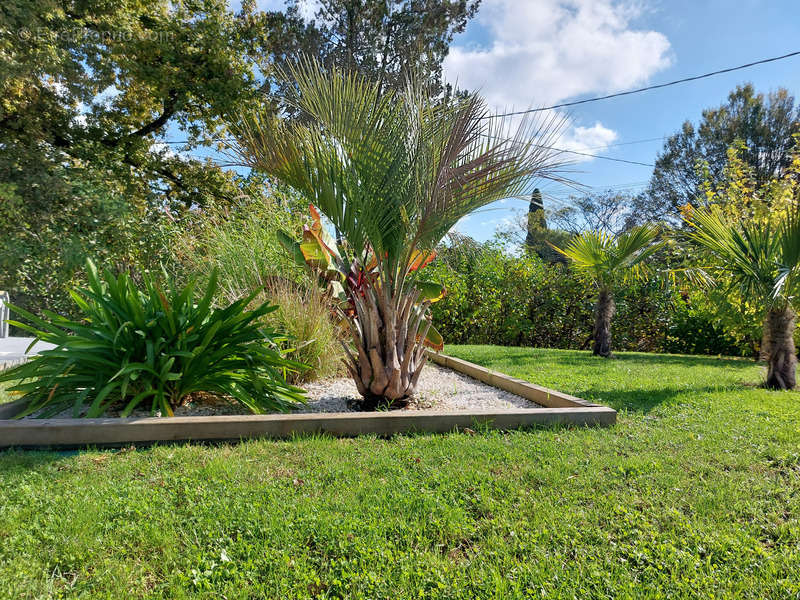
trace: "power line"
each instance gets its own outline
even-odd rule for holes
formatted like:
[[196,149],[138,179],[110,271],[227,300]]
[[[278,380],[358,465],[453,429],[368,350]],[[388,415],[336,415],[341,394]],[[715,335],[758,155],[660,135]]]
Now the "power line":
[[767,63],[773,62],[800,55],[800,51],[797,51],[779,56],[756,61],[734,67],[727,68],[700,75],[688,77],[660,84],[653,85],[617,93],[575,101],[562,103],[550,106],[497,114],[484,117],[484,119],[519,115],[550,110],[583,104],[642,92],[666,87],[688,82],[702,79]]
[[548,146],[539,146],[541,147],[561,152],[569,153],[588,157],[605,160],[642,166],[649,167],[654,167],[655,165],[651,163],[647,163],[604,156],[583,152],[564,149]]
[[[537,144],[533,144],[539,147],[552,150],[559,152],[567,153],[605,160],[648,167],[654,167],[654,164],[604,156],[561,148]],[[611,144],[608,146],[615,146],[639,143],[663,138],[651,138],[653,139],[635,141],[617,144]],[[181,144],[187,142],[179,141],[164,141],[160,140],[156,143],[171,144]],[[504,139],[498,137],[481,134],[485,137],[496,139]],[[213,158],[210,156],[204,156],[204,158]]]
[[660,137],[648,138],[646,139],[615,143],[608,144],[601,146],[589,148],[586,148],[586,150],[602,150],[611,147],[615,147],[638,144],[656,141],[664,141],[666,138],[666,136],[662,136]]
[[[655,165],[651,163],[646,163],[642,162],[604,156],[578,151],[561,148],[552,146],[533,143],[534,146],[551,150],[563,153],[567,153],[605,160],[642,166],[649,167],[654,167]],[[486,134],[478,134],[482,137],[489,139],[505,141],[510,141],[505,138],[498,136],[494,136]]]

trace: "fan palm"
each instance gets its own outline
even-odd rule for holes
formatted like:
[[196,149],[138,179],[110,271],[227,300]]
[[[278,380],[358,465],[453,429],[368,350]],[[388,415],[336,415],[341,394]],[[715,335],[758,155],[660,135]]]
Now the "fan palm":
[[434,258],[433,249],[457,221],[475,209],[499,199],[526,192],[533,176],[556,178],[557,154],[551,148],[562,121],[550,115],[539,121],[525,121],[511,140],[505,135],[508,123],[491,117],[483,100],[474,93],[450,102],[434,102],[412,80],[402,92],[381,93],[379,85],[354,74],[336,70],[326,71],[313,61],[302,61],[283,77],[294,83],[289,101],[301,117],[290,122],[274,117],[267,109],[247,114],[230,126],[235,140],[230,149],[237,160],[291,186],[331,222],[341,243],[336,244],[317,219],[295,251],[322,271],[340,273],[341,315],[348,322],[353,344],[345,363],[367,405],[402,401],[413,395],[425,360],[424,339],[431,337],[429,302],[442,294],[441,288],[420,278],[421,267]]
[[611,342],[611,322],[616,310],[613,294],[614,288],[619,281],[640,278],[646,271],[644,261],[658,249],[659,244],[654,243],[659,229],[650,225],[636,227],[625,233],[615,236],[602,232],[585,232],[574,237],[563,250],[553,245],[554,249],[572,261],[573,266],[592,280],[598,291],[598,296],[595,308],[595,322],[593,332],[593,354],[605,357],[612,357]]
[[718,207],[693,210],[684,220],[692,227],[687,236],[708,251],[714,262],[712,269],[726,273],[728,285],[738,288],[744,297],[764,306],[764,339],[769,347],[767,387],[775,389],[793,389],[796,384],[796,354],[793,336],[795,325],[795,305],[800,279],[800,216],[795,212],[789,212],[776,224],[760,224],[753,221],[733,222],[724,216]]

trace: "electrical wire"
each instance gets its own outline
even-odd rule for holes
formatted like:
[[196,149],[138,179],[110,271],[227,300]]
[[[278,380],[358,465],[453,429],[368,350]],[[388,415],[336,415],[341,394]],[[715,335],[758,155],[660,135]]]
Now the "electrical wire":
[[800,55],[800,50],[782,55],[760,60],[699,75],[684,78],[660,84],[653,85],[626,91],[575,101],[556,104],[550,106],[490,115],[482,118],[486,119],[500,117],[513,116],[562,108],[619,97],[667,87],[679,84],[702,79],[751,67],[781,60]]

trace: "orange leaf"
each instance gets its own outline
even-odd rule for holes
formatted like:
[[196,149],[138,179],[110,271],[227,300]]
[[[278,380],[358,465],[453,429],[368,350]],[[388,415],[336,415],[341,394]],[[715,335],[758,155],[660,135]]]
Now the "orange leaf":
[[415,271],[424,267],[432,262],[436,256],[436,251],[424,252],[419,250],[415,250],[411,258],[409,265],[409,271]]

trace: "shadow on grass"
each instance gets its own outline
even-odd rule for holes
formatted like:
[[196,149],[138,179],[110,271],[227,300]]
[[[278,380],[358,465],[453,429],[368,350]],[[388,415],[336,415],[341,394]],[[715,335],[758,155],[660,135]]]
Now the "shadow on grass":
[[80,450],[62,450],[54,449],[32,450],[17,448],[11,448],[9,449],[0,449],[0,475],[10,475],[16,472],[22,472],[60,462],[80,453]]
[[743,390],[750,389],[744,386],[699,386],[685,387],[673,386],[653,389],[625,390],[616,390],[608,391],[596,388],[587,389],[577,393],[576,395],[590,401],[610,407],[618,411],[623,411],[646,414],[661,404],[672,404],[683,398],[687,400],[694,399],[699,395],[726,391]]
[[620,353],[609,359],[594,356],[589,352],[552,353],[535,349],[528,349],[520,348],[518,352],[509,352],[495,358],[488,356],[480,356],[480,364],[489,367],[510,363],[516,366],[530,365],[532,361],[540,361],[545,364],[566,365],[583,368],[602,368],[613,367],[614,363],[637,364],[644,366],[679,366],[690,368],[699,366],[720,367],[730,367],[745,370],[760,364],[748,358],[707,356],[691,356],[660,354],[630,353]]

